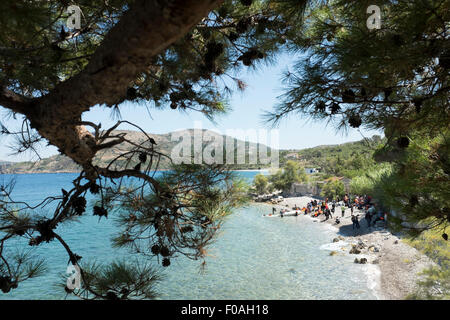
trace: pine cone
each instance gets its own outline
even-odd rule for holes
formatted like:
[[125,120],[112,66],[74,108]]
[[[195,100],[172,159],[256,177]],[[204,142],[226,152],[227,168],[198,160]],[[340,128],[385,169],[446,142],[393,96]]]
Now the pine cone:
[[168,258],[164,258],[162,261],[162,265],[163,267],[167,267],[170,266],[170,259]]
[[102,207],[96,206],[94,206],[93,211],[93,215],[96,216],[103,217],[101,216],[107,217],[108,213],[106,209]]
[[326,111],[326,105],[324,101],[320,101],[316,103],[315,108],[316,111],[322,113]]
[[170,256],[170,252],[168,248],[164,246],[162,246],[160,250],[160,252],[161,256],[166,257]]
[[140,162],[143,163],[145,163],[147,160],[147,154],[145,152],[141,152],[138,157]]
[[330,107],[329,106],[331,114],[335,114],[339,112],[340,111],[340,107],[339,104],[335,103],[332,103]]
[[349,125],[354,128],[359,128],[361,126],[362,122],[361,117],[358,115],[351,115],[349,119]]
[[158,255],[160,252],[160,246],[155,244],[155,246],[154,244],[151,248],[151,252],[156,255]]

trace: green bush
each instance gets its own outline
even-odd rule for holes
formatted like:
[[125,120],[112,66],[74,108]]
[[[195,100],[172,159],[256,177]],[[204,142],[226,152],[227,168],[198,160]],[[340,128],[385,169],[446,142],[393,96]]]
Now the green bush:
[[343,182],[339,180],[335,180],[329,182],[324,185],[321,191],[321,195],[330,199],[334,199],[337,196],[343,196],[345,193],[345,187]]
[[258,194],[263,194],[267,192],[268,190],[269,185],[269,181],[267,177],[265,175],[261,174],[257,174],[254,178],[254,183],[253,181],[256,190]]
[[425,254],[439,266],[429,268],[422,271],[422,275],[424,275],[424,279],[418,282],[419,288],[413,293],[408,296],[407,299],[450,299],[450,243],[442,238],[442,232],[439,230],[429,230],[424,232],[419,236],[415,238],[409,238],[406,242]]

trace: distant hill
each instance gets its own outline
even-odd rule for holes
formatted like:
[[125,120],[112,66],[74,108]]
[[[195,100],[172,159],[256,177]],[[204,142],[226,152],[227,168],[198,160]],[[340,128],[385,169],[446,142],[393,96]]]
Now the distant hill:
[[[350,142],[338,145],[321,145],[316,147],[298,150],[294,149],[284,150],[279,150],[280,167],[282,167],[287,160],[293,160],[301,162],[303,166],[319,168],[321,172],[331,174],[347,176],[352,176],[348,171],[365,168],[373,163],[372,157],[374,148],[383,141],[378,135],[371,138],[354,142]],[[80,172],[80,167],[74,163],[71,159],[63,155],[56,155],[36,162],[16,162],[0,161],[0,173],[45,173]],[[165,134],[147,134],[156,141],[155,150],[164,154],[170,155],[173,149],[180,141],[172,141],[173,132]],[[99,153],[94,162],[100,166],[105,166],[114,158],[123,153],[130,150],[130,145],[125,145],[121,144]],[[259,145],[246,142],[247,164],[233,165],[229,165],[230,169],[255,169],[264,168],[263,165],[248,164],[248,158],[254,150],[258,150]],[[126,134],[126,138],[137,144],[141,143],[147,139],[143,133],[135,131],[118,130],[113,132],[116,134]],[[221,135],[212,131],[203,130],[204,133],[208,132],[216,138],[221,137],[224,145],[227,138],[233,139],[235,142],[240,140]],[[160,163],[158,169],[166,169],[171,165],[167,159],[162,158]],[[190,134],[193,140],[193,129],[175,132],[179,135],[185,133]],[[203,143],[202,150],[206,145],[208,143]]]
[[7,168],[13,164],[12,162],[0,160],[0,173],[4,172],[5,171],[6,173]]
[[[0,162],[0,173],[51,173],[80,172],[80,167],[69,158],[63,155],[56,155],[34,162],[10,162],[4,161]],[[132,149],[132,145],[123,143],[109,149],[99,152],[93,162],[100,166],[105,166],[119,155]],[[154,150],[170,156],[173,148],[178,145],[180,140],[172,141],[174,132],[166,134],[147,134],[155,140],[156,144]],[[115,130],[113,134],[125,134],[127,139],[136,144],[144,143],[147,139],[143,132],[123,130]],[[223,144],[225,146],[227,139],[232,139],[236,142],[241,140],[236,139],[207,130],[203,130],[203,134],[207,132],[214,137],[214,139],[222,138]],[[262,145],[246,142],[247,163],[250,156]],[[236,164],[229,166],[234,169],[258,169],[261,165],[249,164]],[[167,158],[162,157],[157,169],[166,169],[171,165]],[[190,134],[193,146],[193,135],[194,129],[189,129],[175,132],[179,136],[185,134]],[[202,150],[206,145],[210,142],[205,142],[202,146]],[[268,151],[271,148],[267,147]]]

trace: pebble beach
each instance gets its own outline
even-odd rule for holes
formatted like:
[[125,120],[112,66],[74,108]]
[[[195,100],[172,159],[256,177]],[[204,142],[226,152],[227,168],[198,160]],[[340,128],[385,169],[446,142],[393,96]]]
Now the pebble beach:
[[[341,208],[337,205],[335,214],[327,221],[323,215],[316,218],[301,214],[304,219],[312,219],[318,223],[330,224],[336,232],[336,237],[329,246],[330,255],[353,255],[357,261],[363,259],[367,267],[366,271],[369,282],[375,292],[378,299],[385,300],[395,300],[404,299],[416,289],[418,280],[422,277],[418,274],[423,270],[435,264],[428,257],[401,240],[401,235],[393,234],[384,227],[367,227],[367,223],[363,218],[364,212],[356,209],[354,215],[359,214],[361,228],[353,230],[352,225],[350,208],[346,209],[344,217],[341,217]],[[302,207],[315,198],[305,196],[286,198],[277,204],[269,206],[276,208],[277,212],[283,208],[291,210],[295,206]],[[341,223],[336,224],[335,219],[338,215]],[[272,213],[269,208],[268,213]]]

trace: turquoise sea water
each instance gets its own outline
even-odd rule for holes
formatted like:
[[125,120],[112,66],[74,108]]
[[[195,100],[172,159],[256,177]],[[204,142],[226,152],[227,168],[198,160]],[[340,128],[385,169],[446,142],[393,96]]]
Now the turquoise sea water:
[[[316,223],[306,217],[263,218],[262,213],[270,213],[271,208],[264,205],[253,205],[238,210],[227,219],[216,242],[209,247],[206,270],[200,274],[200,261],[193,261],[183,257],[171,259],[171,266],[163,269],[164,280],[158,284],[161,299],[359,299],[376,299],[375,294],[368,288],[367,270],[365,265],[353,264],[353,257],[342,255],[330,256],[329,251],[320,249],[324,245],[330,243],[335,235],[334,231],[327,225]],[[113,222],[113,217],[99,221],[97,217],[85,215],[80,221],[57,229],[74,251],[83,256],[83,260],[106,262],[118,257],[130,257],[125,250],[112,249],[110,239],[116,229]],[[17,289],[8,294],[0,293],[0,299],[64,299],[65,294],[61,288],[55,288],[61,274],[66,271],[68,259],[65,251],[56,241],[38,246],[36,254],[45,256],[48,272],[43,276],[21,283]],[[62,188],[69,188],[76,174],[35,174],[31,175],[16,175],[15,199],[37,203],[45,197],[54,194],[60,194]],[[244,177],[251,179],[258,172],[240,172]],[[11,175],[0,175],[0,181],[11,179]],[[15,243],[27,249],[22,243]]]

